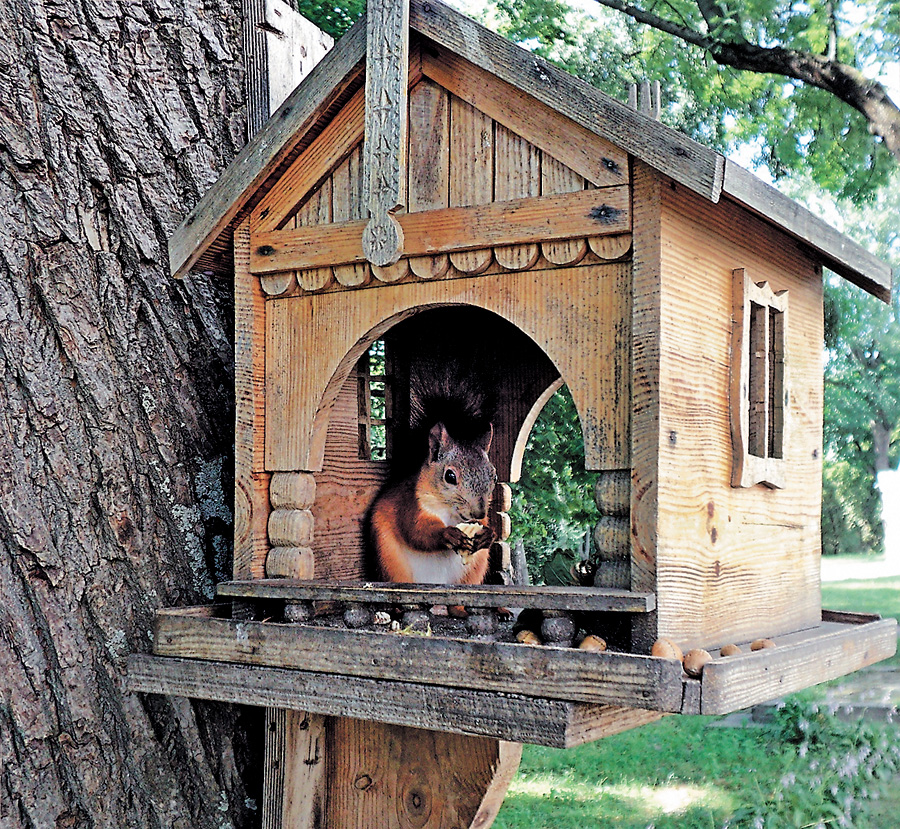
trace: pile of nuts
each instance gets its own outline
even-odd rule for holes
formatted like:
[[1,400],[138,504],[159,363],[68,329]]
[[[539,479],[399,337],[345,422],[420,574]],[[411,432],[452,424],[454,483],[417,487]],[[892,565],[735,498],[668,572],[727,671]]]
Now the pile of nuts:
[[[702,676],[703,667],[713,658],[709,651],[701,648],[690,649],[685,655],[679,646],[668,638],[660,638],[653,645],[651,651],[652,656],[680,661],[686,674],[691,677],[698,678]],[[776,647],[776,643],[769,639],[764,638],[755,640],[750,646],[751,652]],[[742,653],[741,648],[734,644],[728,644],[721,648],[719,653],[721,657],[735,656]]]

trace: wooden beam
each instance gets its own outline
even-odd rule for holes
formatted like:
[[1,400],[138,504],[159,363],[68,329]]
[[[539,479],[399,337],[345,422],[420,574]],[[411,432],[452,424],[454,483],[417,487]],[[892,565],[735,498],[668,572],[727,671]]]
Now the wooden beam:
[[724,157],[650,118],[640,114],[595,88],[488,30],[474,21],[436,0],[413,0],[410,11],[410,25],[418,32],[484,70],[493,74],[569,118],[577,124],[613,143],[713,202],[717,202],[721,191],[724,166]]
[[682,709],[682,667],[677,661],[611,652],[595,653],[572,649],[470,640],[366,632],[280,623],[204,617],[202,608],[158,612],[153,645],[156,655],[299,669],[351,676],[393,680],[575,701],[619,705],[675,713]]
[[358,82],[365,55],[365,21],[356,23],[311,72],[306,82],[299,85],[250,143],[245,146],[169,239],[170,268],[173,276],[182,277],[231,223],[283,160],[325,113],[341,93]]
[[796,202],[733,162],[726,161],[723,192],[764,219],[820,253],[823,257],[822,264],[885,302],[890,302],[892,285],[892,270],[890,266]]
[[518,695],[341,676],[275,667],[242,665],[144,655],[129,656],[127,684],[132,692],[170,694],[214,701],[304,711],[312,714],[362,718],[379,722],[563,748],[574,746],[651,722],[662,716],[657,712],[604,705],[532,698]]
[[304,581],[284,579],[256,579],[247,581],[220,582],[217,586],[217,595],[221,597],[266,600],[301,601],[305,600],[408,604],[415,603],[462,605],[473,607],[525,607],[537,609],[562,609],[600,612],[648,613],[655,609],[655,596],[651,593],[632,593],[625,590],[584,587],[459,585],[408,585],[384,583],[351,584],[334,581]]
[[[630,196],[626,185],[564,194],[397,215],[405,239],[404,256],[436,254],[451,251],[489,248],[493,246],[592,236],[628,233],[631,229]],[[251,270],[255,275],[365,261],[362,241],[365,220],[255,234],[252,241]]]

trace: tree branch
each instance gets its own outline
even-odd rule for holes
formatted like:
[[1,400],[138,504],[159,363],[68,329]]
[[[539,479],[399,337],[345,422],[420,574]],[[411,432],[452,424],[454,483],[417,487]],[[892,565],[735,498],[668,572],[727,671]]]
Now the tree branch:
[[[602,5],[618,11],[639,22],[706,50],[717,63],[741,70],[781,75],[819,88],[832,94],[858,111],[866,118],[871,133],[881,136],[892,155],[900,161],[900,109],[891,99],[881,84],[867,77],[857,69],[830,57],[782,47],[762,47],[744,40],[742,36],[732,41],[720,40],[669,20],[620,0],[596,0]],[[713,22],[719,19],[715,12],[717,5],[706,0],[696,0],[705,20],[708,14]]]

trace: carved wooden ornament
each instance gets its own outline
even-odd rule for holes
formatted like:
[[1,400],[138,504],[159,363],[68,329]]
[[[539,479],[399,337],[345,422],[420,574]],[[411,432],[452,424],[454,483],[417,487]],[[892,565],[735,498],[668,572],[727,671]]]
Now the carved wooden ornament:
[[403,232],[393,213],[404,206],[407,141],[407,105],[409,30],[409,0],[369,0],[367,13],[366,104],[364,158],[366,197],[370,218],[363,234],[363,250],[368,260],[375,266],[391,266],[399,260],[403,247]]

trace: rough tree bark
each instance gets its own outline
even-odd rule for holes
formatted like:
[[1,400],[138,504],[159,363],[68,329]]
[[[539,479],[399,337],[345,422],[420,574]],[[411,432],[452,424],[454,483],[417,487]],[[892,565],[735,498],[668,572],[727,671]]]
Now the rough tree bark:
[[249,771],[255,747],[236,744],[237,735],[262,731],[258,711],[125,693],[122,670],[128,652],[150,650],[154,609],[207,600],[213,583],[230,570],[230,486],[232,467],[230,284],[194,276],[178,284],[167,277],[166,237],[245,141],[240,0],[0,0],[0,545],[0,825],[5,827],[212,827],[252,825],[257,781]]

